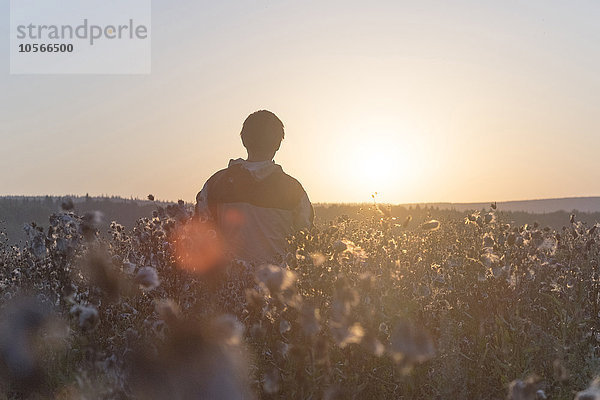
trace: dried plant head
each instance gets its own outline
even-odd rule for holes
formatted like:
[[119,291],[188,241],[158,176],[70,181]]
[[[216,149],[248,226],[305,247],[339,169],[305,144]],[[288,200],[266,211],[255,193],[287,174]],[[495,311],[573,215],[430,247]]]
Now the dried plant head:
[[273,367],[268,372],[263,375],[262,383],[263,391],[269,395],[273,395],[279,392],[280,388],[281,377],[278,369]]
[[224,314],[217,317],[212,321],[210,329],[210,336],[215,339],[216,342],[231,346],[236,346],[241,344],[243,340],[243,336],[245,329],[244,325],[240,322],[236,316],[229,314]]
[[291,326],[290,322],[284,319],[281,319],[279,325],[279,332],[282,336],[283,335],[287,333],[291,330],[292,326]]
[[38,227],[34,224],[25,224],[24,228],[27,238],[27,242],[28,248],[33,255],[38,259],[42,259],[47,256],[47,251],[45,235],[41,227]]
[[360,343],[365,333],[363,328],[360,323],[357,322],[350,324],[330,320],[329,325],[329,329],[331,333],[333,339],[336,344],[341,348],[343,348],[349,344],[355,343],[356,344]]
[[293,272],[286,268],[270,264],[263,264],[255,271],[255,280],[262,287],[268,290],[271,295],[279,293],[291,287],[296,282],[296,276]]
[[483,247],[486,248],[493,248],[495,241],[493,235],[490,233],[485,233],[483,239]]
[[437,220],[429,220],[421,225],[421,229],[425,231],[435,231],[439,229],[440,227],[440,222]]
[[96,235],[102,223],[103,214],[98,211],[90,211],[85,213],[81,220],[80,227],[81,233],[87,241],[91,241],[96,238]]
[[289,352],[292,346],[288,343],[285,342],[281,340],[277,340],[275,344],[276,354],[277,358],[282,364],[288,357]]
[[326,261],[326,257],[320,252],[315,252],[310,254],[311,260],[312,258],[313,265],[318,267],[319,266],[323,265]]
[[320,316],[319,309],[314,307],[310,302],[304,302],[298,317],[298,321],[304,334],[309,337],[313,337],[319,333],[321,329],[320,324]]
[[34,399],[36,393],[44,398],[51,395],[46,392],[48,377],[43,367],[42,350],[48,343],[42,339],[43,330],[53,318],[51,305],[42,303],[33,297],[26,297],[18,296],[4,303],[0,312],[0,388],[7,384],[18,390],[27,399],[31,394]]
[[347,240],[338,240],[334,242],[332,247],[333,247],[334,252],[339,253],[340,253],[348,249],[349,244],[350,245],[354,246],[355,245],[351,242]]
[[256,289],[252,288],[247,288],[245,292],[246,305],[247,309],[253,312],[262,313],[263,308],[265,305],[265,299],[263,294],[259,293]]
[[332,318],[338,320],[342,319],[349,315],[352,309],[358,305],[360,301],[360,297],[357,290],[352,287],[349,280],[344,276],[340,275],[335,282],[335,286],[332,303]]
[[98,312],[97,308],[91,305],[75,305],[70,308],[70,313],[77,318],[79,328],[84,332],[90,332],[96,329],[100,322],[99,312]]
[[427,332],[413,323],[407,320],[401,320],[395,325],[390,338],[390,346],[389,351],[391,356],[396,362],[406,364],[420,363],[428,360],[434,356],[435,352],[433,341]]
[[484,214],[483,220],[485,224],[491,224],[496,222],[496,217],[495,213],[491,212],[487,212],[489,213]]
[[148,291],[152,290],[156,288],[160,285],[160,281],[156,269],[152,267],[144,267],[139,269],[134,279],[135,283],[139,285],[143,290]]
[[107,249],[102,246],[92,246],[83,257],[81,272],[88,278],[91,285],[100,289],[108,300],[112,302],[117,301],[125,283],[122,279],[122,277],[117,269],[113,264]]
[[532,376],[523,381],[518,379],[513,381],[509,384],[508,391],[507,400],[539,400],[538,393],[540,382],[540,378],[536,376]]
[[364,349],[370,354],[372,354],[378,357],[382,356],[385,352],[385,347],[381,341],[377,339],[377,337],[369,332],[367,332],[364,336],[361,344]]
[[173,324],[179,319],[181,312],[178,304],[172,299],[161,299],[155,300],[155,309],[160,319],[164,321],[168,324]]
[[600,400],[600,377],[596,377],[590,384],[586,390],[578,392],[575,397],[575,400]]
[[568,371],[563,362],[559,359],[555,359],[553,362],[553,375],[554,379],[560,382],[564,382],[568,380],[570,376],[569,372]]
[[203,323],[188,321],[177,325],[167,337],[165,343],[152,350],[148,343],[143,343],[131,357],[131,372],[128,383],[137,398],[156,400],[181,399],[233,399],[252,398],[249,384],[248,365],[242,348],[233,348],[214,342],[211,337],[212,333],[206,334]]

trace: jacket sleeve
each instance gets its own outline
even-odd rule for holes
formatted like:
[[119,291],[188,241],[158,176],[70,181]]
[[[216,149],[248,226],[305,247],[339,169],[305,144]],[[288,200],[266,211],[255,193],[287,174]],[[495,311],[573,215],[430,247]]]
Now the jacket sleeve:
[[211,214],[210,209],[208,205],[208,181],[203,187],[201,191],[197,194],[196,198],[195,213],[195,218],[205,220],[212,219],[213,217]]
[[310,201],[306,192],[304,192],[297,207],[293,210],[294,218],[294,230],[308,229],[312,229],[314,222],[314,212],[313,207]]

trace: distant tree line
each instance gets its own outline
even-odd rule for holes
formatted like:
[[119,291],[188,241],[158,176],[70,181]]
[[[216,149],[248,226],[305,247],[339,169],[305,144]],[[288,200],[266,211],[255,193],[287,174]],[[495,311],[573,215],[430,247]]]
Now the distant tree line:
[[107,228],[111,221],[116,221],[130,229],[139,218],[151,216],[152,212],[158,205],[154,202],[136,199],[125,199],[118,197],[92,197],[88,196],[58,197],[52,196],[30,197],[0,197],[0,229],[6,233],[11,243],[17,243],[26,239],[23,228],[24,224],[33,222],[39,226],[47,227],[49,223],[49,215],[61,211],[61,205],[69,200],[73,202],[75,212],[82,215],[90,211],[100,211],[103,215],[103,223]]
[[[394,217],[401,223],[409,216],[413,219],[408,227],[413,227],[429,219],[460,219],[477,210],[465,211],[459,211],[452,209],[440,208],[436,206],[423,206],[419,205],[411,206],[388,205],[382,204],[377,205],[372,204],[321,204],[315,206],[315,212],[319,221],[330,221],[345,215],[354,219],[366,219],[386,215]],[[558,230],[565,226],[569,225],[570,215],[575,213],[577,221],[581,221],[591,226],[600,221],[600,213],[582,213],[576,210],[570,212],[560,211],[549,213],[533,213],[509,211],[504,211],[499,207],[496,211],[499,221],[519,225],[538,223],[542,227],[548,227]],[[482,208],[479,212],[488,212],[492,207]]]
[[[93,197],[87,196],[66,196],[62,197],[50,196],[27,197],[21,196],[0,197],[0,230],[6,233],[10,242],[15,244],[25,240],[24,224],[33,222],[40,226],[47,227],[50,215],[60,211],[62,203],[72,200],[75,213],[82,214],[91,211],[100,211],[103,215],[103,221],[106,228],[114,220],[128,228],[132,228],[140,217],[150,217],[156,208],[169,203],[136,199],[126,199],[114,196],[108,197]],[[409,216],[413,219],[407,228],[410,229],[429,219],[450,219],[465,218],[469,212],[440,208],[436,206],[403,206],[368,203],[364,204],[316,204],[314,208],[318,225],[326,224],[344,215],[354,219],[376,218],[382,215],[394,217],[401,223]],[[499,207],[497,214],[501,222],[508,222],[520,225],[538,223],[543,227],[547,226],[557,230],[569,224],[570,214],[576,214],[577,220],[584,222],[590,226],[600,221],[600,213],[585,213],[561,211],[543,214],[534,214],[523,212],[505,212]]]

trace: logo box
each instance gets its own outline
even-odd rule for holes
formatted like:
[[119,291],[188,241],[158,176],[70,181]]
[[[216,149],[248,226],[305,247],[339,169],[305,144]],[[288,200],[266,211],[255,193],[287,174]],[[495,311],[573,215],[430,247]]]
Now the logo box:
[[151,70],[151,0],[10,0],[10,74],[149,74]]

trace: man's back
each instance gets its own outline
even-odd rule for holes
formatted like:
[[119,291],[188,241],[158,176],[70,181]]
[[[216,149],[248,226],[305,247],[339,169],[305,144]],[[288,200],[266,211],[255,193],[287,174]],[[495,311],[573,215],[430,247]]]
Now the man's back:
[[298,181],[283,172],[280,166],[272,161],[285,136],[283,122],[273,113],[266,110],[260,110],[249,115],[244,122],[240,135],[248,154],[247,160],[241,159],[231,160],[227,169],[219,171],[209,179],[197,197],[196,213],[214,220],[228,250],[236,257],[247,261],[262,262],[277,262],[284,256],[287,243],[286,238],[296,230],[312,227],[314,216],[312,206],[304,190]]
[[214,174],[207,182],[197,197],[197,214],[209,217],[216,223],[228,249],[237,257],[248,261],[269,262],[277,261],[285,254],[286,238],[296,230],[312,226],[314,216],[312,207],[306,193],[299,182],[283,172],[282,168],[272,161],[264,161],[254,162],[239,159],[230,161],[229,167]]

